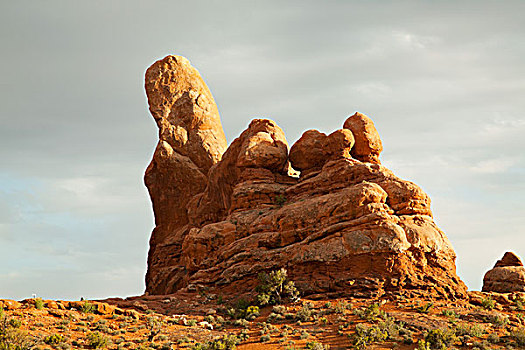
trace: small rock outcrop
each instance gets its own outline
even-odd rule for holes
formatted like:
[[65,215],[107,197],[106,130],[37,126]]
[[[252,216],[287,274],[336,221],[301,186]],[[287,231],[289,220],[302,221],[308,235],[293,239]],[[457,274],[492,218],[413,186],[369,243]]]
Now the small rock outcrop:
[[500,293],[519,292],[525,292],[525,268],[520,258],[512,252],[506,252],[502,258],[496,262],[495,266],[485,274],[483,281],[483,285],[482,292],[496,292]]
[[[145,181],[152,199],[157,224],[151,237],[145,290],[151,294],[168,294],[180,290],[204,287],[235,294],[254,290],[259,272],[285,268],[303,294],[331,293],[341,295],[370,296],[388,293],[403,293],[458,298],[466,297],[466,288],[455,272],[455,254],[449,240],[433,221],[429,198],[416,184],[400,179],[380,164],[379,157],[383,147],[372,120],[359,112],[344,121],[343,128],[328,135],[310,129],[289,149],[283,130],[270,120],[256,118],[227,149],[217,110],[209,91],[195,69],[183,57],[169,56],[153,64],[146,73],[146,89],[151,112],[159,127],[159,142],[151,163],[146,171]],[[289,175],[293,169],[301,171],[299,177]]]

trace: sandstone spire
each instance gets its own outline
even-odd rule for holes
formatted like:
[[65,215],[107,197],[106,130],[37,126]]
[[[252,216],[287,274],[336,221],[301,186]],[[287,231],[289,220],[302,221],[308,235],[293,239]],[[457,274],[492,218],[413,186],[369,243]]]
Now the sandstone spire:
[[204,190],[207,182],[207,174],[211,166],[219,161],[227,145],[216,104],[209,90],[196,69],[192,67],[186,58],[178,56],[168,56],[156,62],[146,71],[145,86],[151,113],[159,129],[159,140],[153,158],[146,171],[144,179],[152,200],[156,226],[151,236],[146,279],[147,292],[158,293],[166,291],[166,284],[176,289],[182,282],[178,273],[178,258],[183,239],[189,228],[186,207],[189,200]]

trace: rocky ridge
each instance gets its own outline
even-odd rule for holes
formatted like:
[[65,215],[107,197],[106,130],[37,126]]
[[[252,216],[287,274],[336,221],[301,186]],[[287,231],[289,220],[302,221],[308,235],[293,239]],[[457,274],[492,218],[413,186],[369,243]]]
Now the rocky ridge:
[[[146,171],[145,180],[153,203],[156,225],[151,237],[146,284],[148,294],[169,294],[180,290],[217,289],[229,293],[242,293],[255,288],[258,273],[284,267],[304,295],[323,294],[365,296],[388,294],[429,294],[449,298],[466,297],[466,287],[455,273],[455,254],[449,240],[433,221],[429,198],[417,185],[397,177],[380,163],[379,156],[383,148],[379,135],[371,119],[358,112],[344,121],[343,128],[326,135],[315,130],[306,131],[289,150],[284,133],[272,120],[257,119],[227,148],[218,113],[212,96],[198,72],[183,57],[169,56],[152,65],[146,72],[146,89],[151,112],[159,128],[159,141],[152,160]],[[292,168],[301,171],[298,178],[290,175]]]

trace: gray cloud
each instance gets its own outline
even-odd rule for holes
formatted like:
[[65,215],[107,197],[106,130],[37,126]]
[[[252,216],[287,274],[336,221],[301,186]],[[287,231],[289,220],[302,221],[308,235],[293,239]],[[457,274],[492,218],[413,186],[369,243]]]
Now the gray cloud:
[[155,147],[156,128],[148,112],[143,87],[143,72],[153,61],[172,53],[186,55],[202,73],[218,103],[228,141],[236,137],[254,116],[274,119],[284,130],[290,143],[311,127],[328,132],[341,127],[346,116],[358,110],[373,117],[385,145],[382,161],[400,176],[415,182],[431,195],[436,222],[446,231],[458,254],[458,272],[471,288],[479,288],[483,274],[505,250],[513,249],[522,256],[524,176],[525,92],[525,26],[522,20],[525,3],[518,1],[419,2],[297,1],[282,2],[228,1],[93,1],[81,3],[55,0],[43,2],[15,1],[0,4],[0,37],[2,44],[0,128],[0,255],[3,261],[0,267],[0,296],[22,298],[37,290],[50,297],[95,297],[136,294],[142,292],[147,242],[154,221],[141,177]]

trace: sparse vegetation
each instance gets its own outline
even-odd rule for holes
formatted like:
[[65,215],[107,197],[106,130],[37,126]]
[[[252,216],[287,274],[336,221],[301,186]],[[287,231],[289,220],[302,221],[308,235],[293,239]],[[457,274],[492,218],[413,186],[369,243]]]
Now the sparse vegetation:
[[239,339],[235,335],[229,334],[222,337],[215,338],[214,340],[207,342],[203,344],[198,343],[192,346],[191,349],[196,350],[230,350],[235,349],[237,344],[239,343]]
[[86,313],[93,313],[95,310],[95,305],[87,301],[85,301],[82,305],[80,309],[81,312]]
[[297,319],[304,322],[307,321],[309,321],[312,315],[312,312],[308,303],[306,303],[297,311],[296,315],[296,319]]
[[[263,306],[256,305],[249,295],[223,300],[220,306],[217,302],[218,297],[209,289],[205,298],[200,295],[187,303],[196,306],[198,312],[175,313],[170,316],[159,314],[155,303],[139,308],[143,311],[122,310],[105,313],[108,307],[91,302],[73,303],[60,305],[61,301],[44,303],[42,312],[38,311],[34,300],[28,299],[25,305],[8,304],[9,311],[0,310],[2,325],[0,350],[50,349],[61,350],[88,348],[167,350],[174,348],[199,349],[233,349],[243,342],[292,349],[328,349],[330,345],[338,347],[344,346],[359,349],[376,347],[422,349],[427,350],[461,348],[483,349],[500,348],[525,348],[525,328],[524,315],[516,309],[517,296],[508,296],[507,303],[504,298],[495,310],[487,311],[461,300],[451,304],[442,301],[416,298],[412,301],[396,299],[378,298],[371,301],[355,298],[341,298],[326,300],[307,299],[300,303],[293,303],[281,293],[281,303]],[[267,277],[268,284],[275,286],[286,284],[283,273]],[[274,290],[268,286],[267,291]]]
[[448,328],[437,328],[439,329],[434,329],[427,332],[424,337],[424,341],[423,345],[430,349],[449,349],[451,345],[455,342],[456,338],[455,332]]
[[352,343],[355,349],[366,349],[371,343],[376,342],[381,342],[387,339],[387,333],[381,330],[378,326],[374,325],[368,326],[362,323],[358,323],[355,328],[355,333],[351,337]]
[[299,291],[297,290],[293,281],[288,280],[286,269],[282,268],[279,270],[273,271],[268,274],[263,272],[264,273],[259,274],[259,284],[256,289],[257,293],[257,302],[262,306],[269,304],[274,305],[279,304],[285,300],[293,302],[299,299]]
[[96,349],[102,349],[107,347],[109,341],[107,336],[104,335],[98,332],[88,333],[86,340],[87,345],[91,348]]
[[495,305],[495,300],[493,300],[490,296],[486,296],[488,297],[483,298],[481,302],[481,306],[485,309],[487,310],[491,310],[494,309]]
[[35,308],[39,310],[43,309],[44,305],[43,300],[40,298],[36,298],[35,301]]
[[284,195],[285,194],[277,194],[275,198],[275,204],[280,207],[281,207],[285,204],[287,199],[286,198]]
[[0,350],[23,350],[30,349],[34,346],[34,341],[28,336],[27,332],[19,329],[21,324],[20,321],[9,317],[5,315],[4,310],[0,307]]
[[46,336],[43,341],[47,344],[53,346],[53,347],[63,342],[64,341],[64,337],[62,335],[58,334],[51,334],[53,335]]

